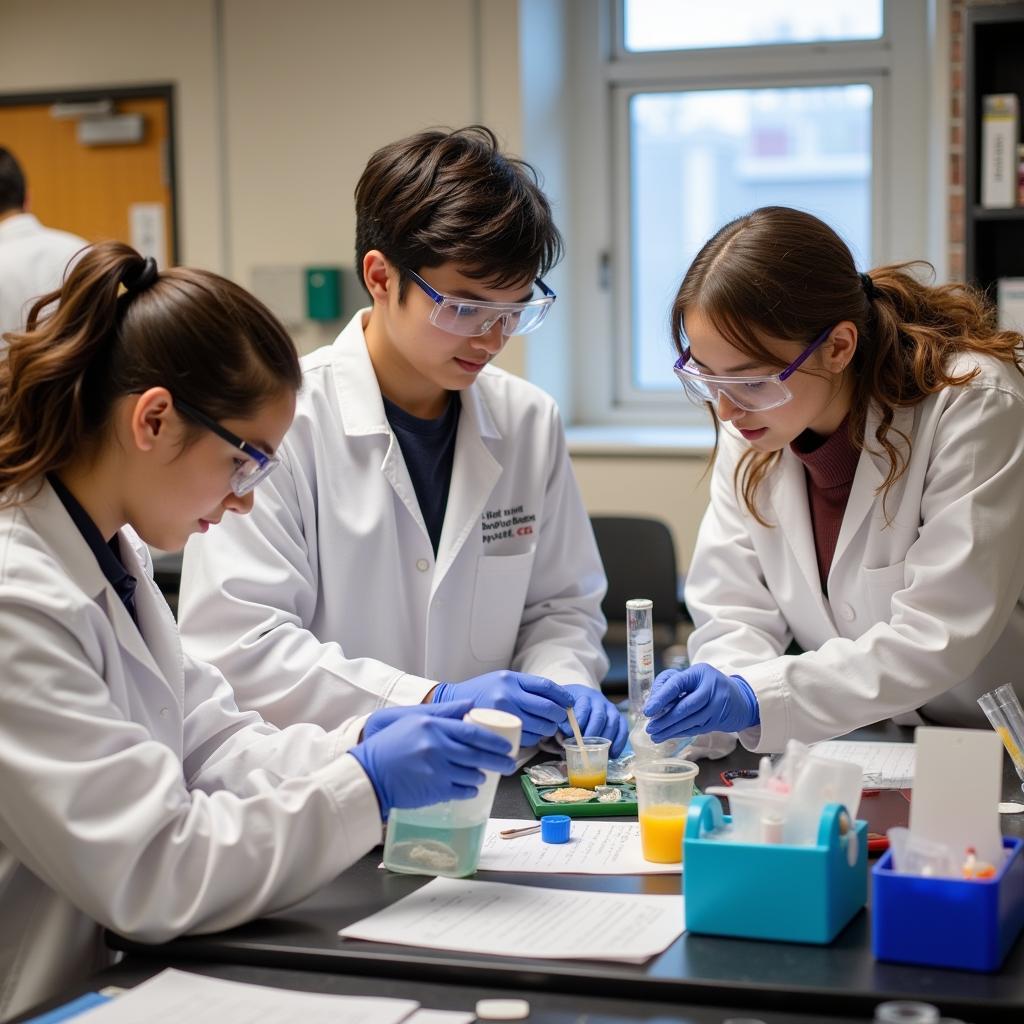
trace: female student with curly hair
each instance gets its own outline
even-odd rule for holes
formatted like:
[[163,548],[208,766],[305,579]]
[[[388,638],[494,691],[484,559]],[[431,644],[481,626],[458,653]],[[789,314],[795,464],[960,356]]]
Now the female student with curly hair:
[[1021,334],[996,329],[993,310],[983,297],[963,285],[928,286],[905,263],[858,274],[850,251],[834,231],[809,213],[769,206],[729,223],[705,245],[686,274],[673,306],[677,375],[690,395],[710,405],[719,438],[710,499],[687,580],[686,599],[697,627],[688,642],[692,667],[659,676],[646,709],[654,739],[715,731],[736,732],[752,751],[780,751],[791,736],[809,743],[902,713],[919,711],[922,720],[949,725],[984,725],[975,697],[1000,683],[1019,681],[1024,654],[1024,542],[1024,371]]

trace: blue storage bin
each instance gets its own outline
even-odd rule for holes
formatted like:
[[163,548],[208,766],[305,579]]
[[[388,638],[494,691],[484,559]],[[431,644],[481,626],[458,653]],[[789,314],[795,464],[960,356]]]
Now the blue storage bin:
[[979,971],[997,971],[1024,926],[1024,839],[1003,837],[1003,846],[1009,853],[996,876],[988,880],[967,880],[904,875],[893,872],[891,852],[887,852],[873,869],[872,923],[872,946],[876,959]]
[[716,798],[699,795],[690,803],[684,841],[685,918],[687,931],[715,935],[821,944],[830,943],[867,901],[867,823],[859,820],[845,837],[840,834],[840,817],[846,813],[841,804],[828,804],[822,813],[817,845],[803,846],[736,843],[709,838],[707,834],[729,822]]

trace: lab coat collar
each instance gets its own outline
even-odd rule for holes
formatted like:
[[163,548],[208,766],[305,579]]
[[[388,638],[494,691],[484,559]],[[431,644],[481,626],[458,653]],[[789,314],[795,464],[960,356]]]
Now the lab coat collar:
[[[344,433],[349,436],[359,436],[391,433],[381,396],[380,387],[367,348],[363,325],[372,310],[368,307],[357,312],[345,327],[333,344],[331,356],[334,382],[339,398],[339,407]],[[497,439],[501,437],[488,408],[481,398],[477,383],[461,392],[462,409],[461,417],[470,419],[475,430],[483,437]]]
[[[836,566],[860,528],[864,520],[877,504],[879,512],[879,526],[885,525],[882,510],[883,494],[878,492],[888,474],[889,460],[874,437],[881,419],[879,410],[872,406],[867,416],[863,446],[846,508],[832,561],[832,569]],[[915,412],[913,407],[904,406],[894,409],[894,417],[888,433],[889,441],[900,449],[905,444],[900,437],[901,433],[908,438],[913,436]],[[909,462],[910,452],[908,447],[903,452],[905,460]]]
[[183,694],[183,676],[182,659],[173,617],[149,576],[145,559],[140,553],[140,542],[131,531],[122,531],[120,546],[126,569],[140,581],[136,594],[136,610],[139,617],[139,627],[135,624],[116,592],[104,575],[93,553],[50,484],[44,482],[39,494],[21,507],[35,530],[48,544],[73,583],[104,608],[113,627],[119,646],[145,669],[179,694]]
[[23,237],[34,233],[41,229],[41,224],[33,214],[27,213],[19,213],[11,216],[0,221],[0,242]]

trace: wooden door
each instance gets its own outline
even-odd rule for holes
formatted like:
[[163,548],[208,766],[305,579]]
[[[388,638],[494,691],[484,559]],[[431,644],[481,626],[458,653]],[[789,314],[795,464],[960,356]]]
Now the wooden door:
[[28,188],[28,207],[44,225],[72,232],[92,242],[108,239],[121,240],[155,256],[164,268],[175,261],[176,250],[171,133],[170,90],[162,90],[160,95],[118,97],[114,90],[115,113],[140,113],[145,121],[142,142],[129,144],[83,145],[77,139],[77,119],[56,119],[50,112],[54,101],[76,101],[78,96],[31,97],[22,103],[15,97],[0,97],[0,143],[14,154],[24,170]]

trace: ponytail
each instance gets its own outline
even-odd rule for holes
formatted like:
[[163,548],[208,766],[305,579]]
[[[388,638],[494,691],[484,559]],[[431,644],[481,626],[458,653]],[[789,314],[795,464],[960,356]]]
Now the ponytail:
[[302,379],[295,349],[284,329],[261,303],[234,283],[208,272],[177,267],[159,274],[155,263],[121,242],[103,242],[85,250],[60,289],[41,297],[31,308],[25,331],[10,334],[6,360],[0,360],[0,508],[24,499],[24,489],[40,482],[45,473],[60,470],[83,450],[101,439],[116,399],[159,385],[215,418],[244,417],[285,388],[297,389]]

